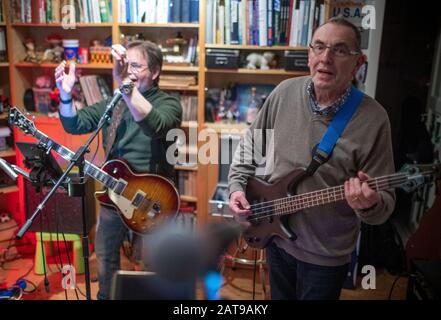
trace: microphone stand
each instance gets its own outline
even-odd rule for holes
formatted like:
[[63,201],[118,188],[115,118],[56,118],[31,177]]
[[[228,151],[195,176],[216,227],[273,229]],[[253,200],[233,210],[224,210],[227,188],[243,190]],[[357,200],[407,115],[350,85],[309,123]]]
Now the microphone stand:
[[[89,150],[90,145],[101,130],[105,123],[111,119],[112,110],[122,97],[122,91],[126,94],[130,93],[133,87],[133,83],[128,84],[123,84],[120,88],[115,90],[113,98],[106,107],[106,109],[99,122],[96,129],[83,146],[82,145],[70,160],[70,164],[43,200],[38,206],[30,218],[29,218],[16,235],[16,239],[20,240],[30,227],[35,219],[41,212],[50,198],[56,191],[66,178],[75,165],[79,168],[79,181],[77,189],[71,184],[69,184],[69,195],[74,194],[82,197],[82,208],[83,230],[82,241],[85,271],[86,295],[86,300],[91,300],[89,261],[89,245],[85,211],[84,171],[85,163],[84,156]],[[50,148],[46,151],[50,153]]]

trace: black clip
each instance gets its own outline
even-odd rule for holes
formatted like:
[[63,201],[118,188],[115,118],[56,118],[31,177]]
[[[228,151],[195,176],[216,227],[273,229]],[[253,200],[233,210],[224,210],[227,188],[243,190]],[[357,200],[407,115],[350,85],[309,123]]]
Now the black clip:
[[309,165],[306,170],[306,173],[311,176],[315,173],[315,172],[320,166],[328,161],[331,155],[332,154],[328,154],[318,148],[318,144],[313,148],[312,153],[312,159]]

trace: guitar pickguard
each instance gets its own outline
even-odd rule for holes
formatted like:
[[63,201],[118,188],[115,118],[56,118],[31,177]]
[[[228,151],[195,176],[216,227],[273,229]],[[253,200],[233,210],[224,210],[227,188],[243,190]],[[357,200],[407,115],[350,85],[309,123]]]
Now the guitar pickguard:
[[135,208],[132,204],[132,201],[116,193],[109,189],[108,191],[108,195],[109,197],[112,201],[118,208],[123,216],[127,219],[132,219],[133,217],[134,212]]

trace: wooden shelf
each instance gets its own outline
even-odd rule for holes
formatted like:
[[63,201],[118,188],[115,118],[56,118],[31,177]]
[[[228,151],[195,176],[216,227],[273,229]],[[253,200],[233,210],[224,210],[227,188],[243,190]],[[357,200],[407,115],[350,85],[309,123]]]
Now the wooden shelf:
[[0,22],[0,26],[6,26],[6,23],[4,22]]
[[7,113],[3,113],[1,114],[0,115],[0,120],[4,120],[8,118],[8,114]]
[[222,123],[210,123],[206,122],[205,125],[206,128],[215,130],[218,133],[242,133],[244,129],[245,130],[249,128],[249,127],[250,126],[245,123],[230,124]]
[[197,127],[198,125],[197,121],[182,121],[181,124],[181,128]]
[[[51,27],[56,28],[63,27],[63,23],[49,23],[51,24],[43,23],[12,23],[13,28],[14,27],[42,27],[46,28],[47,27]],[[77,23],[76,25],[75,23],[75,28],[91,28],[89,27],[96,28],[111,28],[113,24],[111,23]],[[66,30],[73,30],[71,29],[70,29],[68,24]]]
[[0,151],[0,156],[1,158],[6,157],[11,157],[16,155],[16,151],[14,149],[10,148],[5,150]]
[[199,88],[198,87],[197,85],[189,86],[177,86],[163,85],[159,84],[160,89],[166,91],[188,91],[197,92]]
[[9,65],[9,63],[7,62],[0,62],[0,67],[8,67]]
[[9,193],[18,192],[19,190],[18,186],[17,186],[13,185],[15,186],[1,187],[0,188],[0,194],[7,194]]
[[181,201],[196,203],[197,203],[197,197],[193,196],[183,195],[180,196]]
[[206,72],[211,73],[235,74],[240,74],[263,75],[268,75],[293,76],[302,76],[309,75],[309,72],[297,71],[287,71],[283,69],[256,70],[250,69],[240,68],[238,69],[206,69]]
[[181,66],[177,65],[177,66],[169,64],[164,64],[162,68],[162,71],[166,71],[183,72],[197,72],[199,71],[199,67],[195,66]]
[[184,171],[196,171],[198,170],[198,166],[195,164],[193,165],[187,165],[189,166],[183,165],[176,165],[174,166],[175,170]]
[[206,44],[205,47],[206,49],[210,48],[215,49],[229,49],[250,50],[268,51],[272,50],[276,51],[293,50],[308,50],[308,48],[307,47],[289,46],[268,46],[246,45],[234,45],[214,44]]
[[118,26],[123,27],[141,27],[162,28],[199,28],[199,23],[163,23],[159,24],[159,23],[154,24],[148,23],[118,23]]
[[[55,68],[59,65],[55,63],[40,63],[22,62],[18,62],[13,65],[22,68]],[[193,66],[183,66],[163,65],[162,71],[185,72],[198,72],[200,68]],[[80,69],[109,69],[109,70],[113,69],[113,64],[78,64],[77,62],[76,67]]]
[[[21,62],[17,62],[19,63],[15,63],[15,66],[19,68],[55,68],[59,65],[55,63],[39,63]],[[76,68],[81,69],[106,69],[110,70],[113,69],[113,64],[80,64],[76,63]]]

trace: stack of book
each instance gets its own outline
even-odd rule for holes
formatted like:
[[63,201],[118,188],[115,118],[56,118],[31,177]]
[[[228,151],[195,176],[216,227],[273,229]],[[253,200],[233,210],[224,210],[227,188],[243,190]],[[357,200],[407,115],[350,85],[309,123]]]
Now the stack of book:
[[101,76],[95,75],[87,75],[79,78],[81,89],[84,95],[85,101],[87,105],[92,105],[103,100],[108,98],[112,95],[109,87],[105,80]]
[[183,87],[183,88],[197,85],[197,81],[196,76],[190,75],[164,75],[166,74],[160,76],[160,87],[165,89],[173,87]]

